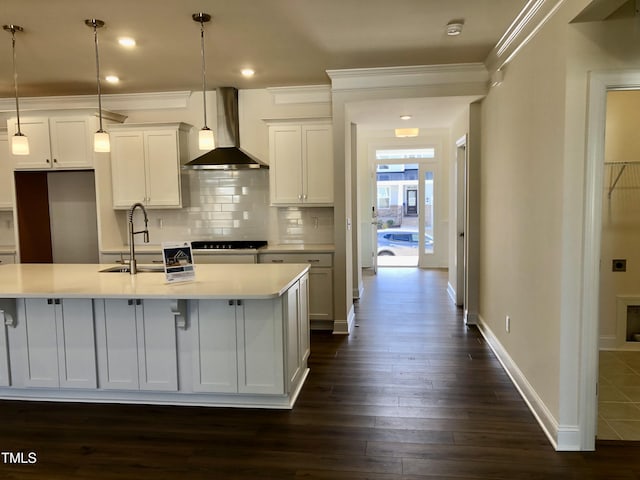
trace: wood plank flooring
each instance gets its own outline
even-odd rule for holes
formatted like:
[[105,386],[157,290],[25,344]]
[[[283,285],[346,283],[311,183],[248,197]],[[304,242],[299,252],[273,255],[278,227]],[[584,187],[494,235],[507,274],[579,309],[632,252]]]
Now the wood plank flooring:
[[640,447],[636,444],[600,443],[596,452],[560,453],[554,451],[478,331],[464,326],[459,312],[446,295],[446,272],[400,268],[382,269],[377,276],[366,275],[366,294],[357,307],[358,326],[350,337],[312,333],[311,374],[293,411],[128,405],[74,404],[0,401],[0,451],[5,452],[36,452],[37,464],[16,464],[0,463],[0,479],[260,479],[371,480],[586,479],[621,480],[640,479]]

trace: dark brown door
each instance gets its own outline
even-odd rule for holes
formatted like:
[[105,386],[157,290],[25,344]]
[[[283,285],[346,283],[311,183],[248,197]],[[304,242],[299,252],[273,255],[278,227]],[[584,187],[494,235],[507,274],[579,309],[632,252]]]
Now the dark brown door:
[[47,172],[15,172],[15,179],[18,225],[20,257],[20,263],[53,263],[51,239],[47,179]]

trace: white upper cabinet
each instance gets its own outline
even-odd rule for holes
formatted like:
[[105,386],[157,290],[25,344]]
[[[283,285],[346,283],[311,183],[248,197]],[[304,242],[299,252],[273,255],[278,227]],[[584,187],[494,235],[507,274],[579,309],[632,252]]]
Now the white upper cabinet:
[[[16,169],[68,169],[91,168],[93,164],[92,137],[95,118],[91,116],[33,117],[21,118],[20,125],[21,132],[28,137],[30,153],[26,155],[13,155]],[[17,123],[16,118],[8,119],[8,133],[9,137],[17,132]]]
[[9,141],[6,134],[0,134],[0,209],[8,209],[12,207],[14,203],[13,184],[13,159],[10,154],[10,150]]
[[331,206],[333,202],[333,156],[332,125],[328,123],[302,123],[284,122],[282,123],[272,123],[269,128],[270,158],[270,192],[272,205],[288,205]]
[[113,201],[114,208],[128,208],[137,201],[148,207],[173,208],[182,206],[180,166],[187,160],[187,133],[191,126],[183,123],[166,124],[126,125],[115,125],[110,128]]

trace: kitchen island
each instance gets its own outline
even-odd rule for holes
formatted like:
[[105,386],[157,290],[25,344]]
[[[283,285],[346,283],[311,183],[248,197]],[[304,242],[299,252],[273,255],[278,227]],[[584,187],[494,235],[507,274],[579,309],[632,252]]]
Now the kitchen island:
[[308,299],[308,265],[289,264],[285,265],[196,265],[195,281],[168,284],[162,272],[137,273],[100,272],[111,265],[16,264],[0,266],[0,317],[3,329],[0,339],[0,398],[44,400],[279,408],[292,407],[308,373],[309,340]]

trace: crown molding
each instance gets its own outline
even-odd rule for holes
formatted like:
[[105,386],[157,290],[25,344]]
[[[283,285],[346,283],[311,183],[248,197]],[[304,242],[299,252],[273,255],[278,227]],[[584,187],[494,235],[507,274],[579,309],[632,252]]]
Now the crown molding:
[[[191,91],[181,91],[179,92],[163,92],[128,94],[101,95],[104,109],[115,111],[132,110],[143,110],[187,108]],[[78,96],[25,97],[20,98],[20,110],[25,112],[32,111],[65,110],[91,109],[96,108],[96,95],[82,95]],[[0,99],[0,112],[15,112],[15,99],[11,98]]]
[[557,11],[566,0],[529,0],[525,6],[505,32],[485,61],[488,72],[493,73],[502,68],[514,58],[519,52],[538,32]]
[[333,70],[328,70],[327,74],[332,79],[332,91],[398,87],[419,87],[433,85],[487,83],[489,78],[485,65],[481,63],[411,66],[368,68]]
[[331,87],[328,85],[313,85],[311,86],[277,87],[270,87],[266,89],[272,96],[274,103],[279,105],[292,104],[331,103]]

